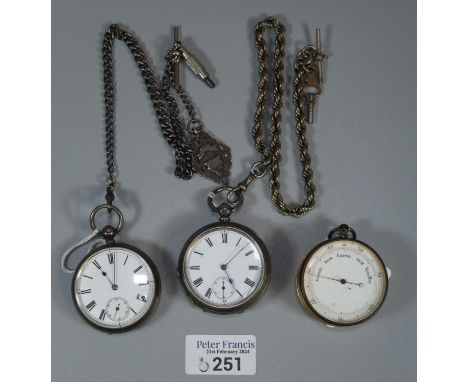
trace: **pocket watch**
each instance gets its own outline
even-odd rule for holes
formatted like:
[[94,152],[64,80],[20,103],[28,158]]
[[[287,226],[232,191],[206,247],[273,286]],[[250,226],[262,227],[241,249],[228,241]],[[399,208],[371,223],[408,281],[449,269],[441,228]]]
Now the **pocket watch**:
[[178,275],[185,291],[194,303],[204,310],[209,312],[222,314],[242,312],[259,298],[265,290],[269,282],[271,269],[269,254],[262,240],[250,229],[242,225],[225,220],[205,226],[193,234],[186,242],[180,255],[178,269]]
[[72,285],[73,300],[80,314],[90,323],[96,327],[113,331],[120,330],[127,330],[142,321],[159,301],[160,291],[160,278],[154,265],[147,255],[140,250],[127,244],[113,243],[97,247],[82,260],[74,274]]
[[367,244],[356,239],[356,232],[347,225],[343,224],[330,232],[326,241],[322,242],[312,249],[303,260],[298,271],[296,279],[296,289],[300,302],[308,312],[330,326],[349,326],[361,323],[369,319],[376,314],[384,302],[388,288],[388,275],[386,266],[376,251]]
[[[159,274],[156,267],[148,255],[139,249],[127,244],[115,242],[114,238],[120,231],[123,225],[123,216],[120,210],[113,205],[100,205],[93,210],[90,219],[93,234],[66,252],[62,261],[63,268],[66,272],[74,273],[72,283],[72,298],[75,306],[82,317],[90,324],[99,329],[110,332],[121,332],[132,328],[143,321],[157,305],[159,301],[161,288]],[[91,251],[86,255],[75,269],[70,269],[67,265],[68,257],[75,249],[97,236],[104,240],[104,244],[97,242]],[[120,219],[116,228],[109,225],[100,230],[96,229],[94,221],[95,215],[102,210],[108,210],[116,213]]]

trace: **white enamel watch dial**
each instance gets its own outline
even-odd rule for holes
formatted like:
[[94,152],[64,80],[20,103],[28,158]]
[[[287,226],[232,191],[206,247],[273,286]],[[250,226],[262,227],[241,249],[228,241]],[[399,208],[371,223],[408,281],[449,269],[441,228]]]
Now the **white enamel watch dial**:
[[388,285],[387,272],[384,264],[376,252],[366,244],[352,239],[332,239],[318,245],[305,259],[302,264],[297,277],[298,293],[300,299],[304,306],[312,313],[328,324],[341,326],[352,325],[365,321],[376,313],[383,303],[386,296]]
[[270,274],[270,262],[266,248],[259,238],[247,228],[233,223],[215,223],[200,230],[188,240],[181,254],[179,265],[179,272],[184,288],[194,302],[206,310],[218,313],[226,313],[241,311],[253,302],[265,289],[268,283]]
[[77,268],[73,281],[73,295],[75,304],[83,317],[95,326],[101,329],[113,331],[125,330],[140,322],[149,312],[159,298],[160,290],[159,276],[154,265],[146,255],[135,248],[119,244],[111,244],[97,249],[87,256]]

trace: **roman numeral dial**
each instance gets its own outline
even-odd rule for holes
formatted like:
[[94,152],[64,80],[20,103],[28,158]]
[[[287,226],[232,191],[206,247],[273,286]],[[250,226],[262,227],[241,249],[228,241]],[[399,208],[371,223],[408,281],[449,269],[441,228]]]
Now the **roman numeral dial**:
[[179,274],[183,280],[183,284],[194,301],[207,310],[218,311],[241,308],[248,305],[266,286],[268,278],[269,266],[269,259],[265,247],[258,237],[245,227],[228,223],[220,223],[203,230],[190,241],[186,245],[181,255],[181,260],[179,264]]
[[159,278],[154,272],[155,268],[150,259],[138,250],[116,245],[112,245],[101,249],[97,249],[86,257],[79,266],[74,277],[74,300],[82,316],[92,324],[102,329],[111,330],[120,330],[132,326],[144,318],[150,310],[159,295]]

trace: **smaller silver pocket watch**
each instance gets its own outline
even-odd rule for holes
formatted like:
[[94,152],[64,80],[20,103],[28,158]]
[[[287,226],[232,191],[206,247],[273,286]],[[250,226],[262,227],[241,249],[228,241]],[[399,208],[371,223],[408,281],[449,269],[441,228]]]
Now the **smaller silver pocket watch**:
[[[65,254],[63,260],[63,267],[66,272],[74,273],[72,283],[72,299],[79,313],[88,323],[97,328],[111,333],[129,330],[144,320],[159,302],[161,288],[159,275],[157,269],[151,259],[142,250],[127,244],[114,242],[114,236],[118,234],[123,225],[123,216],[120,210],[112,205],[100,205],[94,209],[91,214],[90,221],[94,237],[86,238],[87,242],[99,235],[104,240],[106,244],[97,244],[82,260],[74,271],[67,266],[67,259],[73,250],[85,243],[80,243]],[[115,212],[119,218],[118,227],[107,226],[100,230],[96,229],[94,219],[97,212],[105,209]]]
[[296,277],[296,289],[300,302],[308,312],[330,326],[349,326],[359,324],[374,316],[381,307],[385,300],[388,288],[388,275],[386,266],[375,250],[365,243],[356,239],[356,232],[347,225],[343,224],[330,232],[327,240],[319,244],[303,259]]
[[[267,287],[270,279],[271,267],[270,258],[266,247],[262,240],[250,229],[240,224],[234,223],[229,220],[229,215],[237,209],[242,203],[241,198],[235,203],[225,202],[218,206],[214,204],[212,192],[208,200],[212,210],[220,213],[220,221],[203,227],[193,234],[186,242],[181,252],[178,267],[178,274],[184,290],[194,304],[209,312],[222,314],[235,313],[240,313],[255,302],[263,293]],[[232,192],[231,187],[222,187],[214,191],[214,193]]]

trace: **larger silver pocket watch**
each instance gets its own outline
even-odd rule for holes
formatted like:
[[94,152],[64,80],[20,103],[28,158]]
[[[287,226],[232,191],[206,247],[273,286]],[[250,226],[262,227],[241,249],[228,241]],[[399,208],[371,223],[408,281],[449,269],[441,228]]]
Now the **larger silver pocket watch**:
[[[185,291],[194,304],[209,312],[223,314],[242,312],[256,301],[263,293],[267,287],[270,279],[271,267],[269,255],[266,247],[262,240],[250,229],[240,224],[234,223],[220,213],[221,221],[203,227],[192,235],[185,244],[180,255],[178,267],[178,275]],[[233,212],[232,208],[229,213]]]

